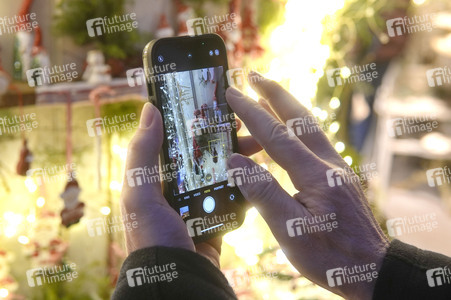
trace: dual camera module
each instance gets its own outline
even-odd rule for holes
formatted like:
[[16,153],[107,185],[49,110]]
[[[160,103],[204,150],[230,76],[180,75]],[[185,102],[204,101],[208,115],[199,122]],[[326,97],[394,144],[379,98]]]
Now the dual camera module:
[[[212,56],[214,55],[219,56],[220,53],[218,49],[214,49],[216,50],[209,50],[209,55]],[[157,58],[160,63],[162,63],[164,61],[164,57],[161,55],[160,54]],[[192,53],[187,53],[187,57],[188,59],[192,59],[193,56]]]

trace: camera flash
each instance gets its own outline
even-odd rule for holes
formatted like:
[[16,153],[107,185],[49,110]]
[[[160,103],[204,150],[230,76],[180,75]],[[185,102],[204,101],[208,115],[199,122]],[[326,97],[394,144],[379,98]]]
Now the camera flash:
[[210,56],[213,56],[213,50],[210,50],[209,53]]
[[219,55],[219,50],[217,48],[215,51],[215,55],[219,56],[217,55]]

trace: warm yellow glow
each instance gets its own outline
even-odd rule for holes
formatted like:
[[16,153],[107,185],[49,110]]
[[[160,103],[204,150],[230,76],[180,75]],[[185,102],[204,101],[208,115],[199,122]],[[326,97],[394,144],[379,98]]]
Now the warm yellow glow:
[[337,142],[335,145],[335,149],[338,153],[342,153],[345,149],[345,144],[342,142]]
[[116,181],[111,181],[109,186],[111,190],[117,191],[121,191],[122,187],[122,184],[120,182]]
[[319,116],[318,116],[320,120],[324,121],[326,120],[328,116],[328,112],[326,110],[322,110],[319,114]]
[[351,70],[347,67],[346,66],[341,68],[341,72],[340,73],[343,78],[348,78],[351,74]]
[[17,226],[22,222],[23,218],[23,216],[22,215],[13,213],[14,212],[6,211],[3,216],[6,221],[9,224],[7,225]]
[[347,156],[345,157],[344,158],[345,162],[349,165],[352,165],[353,160],[351,156]]
[[9,238],[15,235],[17,231],[16,227],[14,226],[7,226],[4,231],[6,237]]
[[36,205],[39,207],[43,207],[45,204],[45,199],[43,197],[39,197],[36,202]]
[[330,125],[329,130],[331,133],[335,133],[338,132],[338,131],[340,127],[340,126],[339,122],[335,121]]
[[245,258],[245,260],[246,264],[250,266],[256,265],[257,264],[259,260],[258,256],[254,255],[252,255]]
[[317,107],[313,107],[311,110],[312,114],[316,117],[319,117],[322,111],[321,108]]
[[122,161],[125,161],[127,156],[127,148],[123,148],[116,144],[112,146],[112,150],[114,154],[118,155]]
[[37,190],[37,186],[34,182],[32,178],[29,177],[25,179],[25,185],[29,192],[32,193],[36,191]]
[[29,223],[31,223],[35,222],[36,218],[35,215],[30,214],[30,215],[27,216],[26,219]]
[[5,298],[9,295],[9,291],[7,289],[3,288],[1,288],[0,291],[0,296],[1,298]]
[[413,4],[418,6],[422,5],[427,1],[425,0],[413,0]]
[[103,215],[109,215],[111,213],[111,209],[109,207],[105,206],[101,208],[100,211]]
[[270,65],[270,69],[267,74],[269,78],[279,81],[286,82],[287,88],[298,100],[298,101],[309,109],[313,108],[311,102],[315,97],[317,90],[317,85],[318,81],[324,74],[323,70],[330,55],[330,51],[329,46],[321,44],[321,40],[323,28],[323,19],[333,14],[339,9],[343,8],[346,0],[324,0],[310,1],[290,0],[286,2],[285,13],[285,22],[274,30],[271,34],[269,42],[273,58]]
[[430,133],[421,138],[420,142],[421,146],[427,150],[427,151],[435,154],[444,155],[450,152],[451,152],[451,139],[440,133]]
[[276,252],[276,262],[279,264],[287,264],[288,262],[288,260],[286,256],[282,250],[283,249],[278,249]]
[[23,236],[19,236],[18,239],[19,243],[24,244],[24,245],[28,244],[30,240],[29,239],[28,237],[21,235]]
[[331,97],[331,100],[329,104],[329,107],[333,109],[338,109],[336,108],[340,107],[341,102],[340,101],[337,97],[333,97],[332,99]]
[[10,211],[5,211],[7,212],[4,212],[3,216],[5,220],[9,221],[9,220],[13,219],[15,214],[14,213]]

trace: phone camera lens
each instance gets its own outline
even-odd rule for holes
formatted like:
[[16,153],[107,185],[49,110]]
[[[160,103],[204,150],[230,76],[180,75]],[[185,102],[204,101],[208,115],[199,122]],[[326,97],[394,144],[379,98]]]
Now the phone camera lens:
[[213,50],[210,50],[209,53],[210,56],[213,56],[214,53]]
[[164,57],[161,55],[158,56],[158,60],[161,64],[164,60]]
[[215,49],[215,55],[219,56],[217,55],[219,55],[219,50],[217,49]]
[[192,57],[192,53],[188,53],[187,56],[190,60]]

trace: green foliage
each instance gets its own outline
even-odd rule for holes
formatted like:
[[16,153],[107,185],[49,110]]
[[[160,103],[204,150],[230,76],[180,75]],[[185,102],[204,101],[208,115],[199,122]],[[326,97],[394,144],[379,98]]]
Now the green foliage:
[[280,21],[284,14],[284,8],[282,2],[274,0],[258,0],[258,11],[257,22],[259,30],[263,34],[270,32],[277,26],[281,23]]
[[135,53],[135,46],[140,40],[136,29],[129,31],[121,31],[114,33],[91,37],[87,34],[86,21],[95,18],[112,17],[116,15],[121,15],[125,14],[124,5],[130,0],[61,0],[57,6],[56,13],[54,17],[53,30],[57,35],[66,36],[70,36],[77,45],[84,45],[94,43],[106,56],[123,59]]

